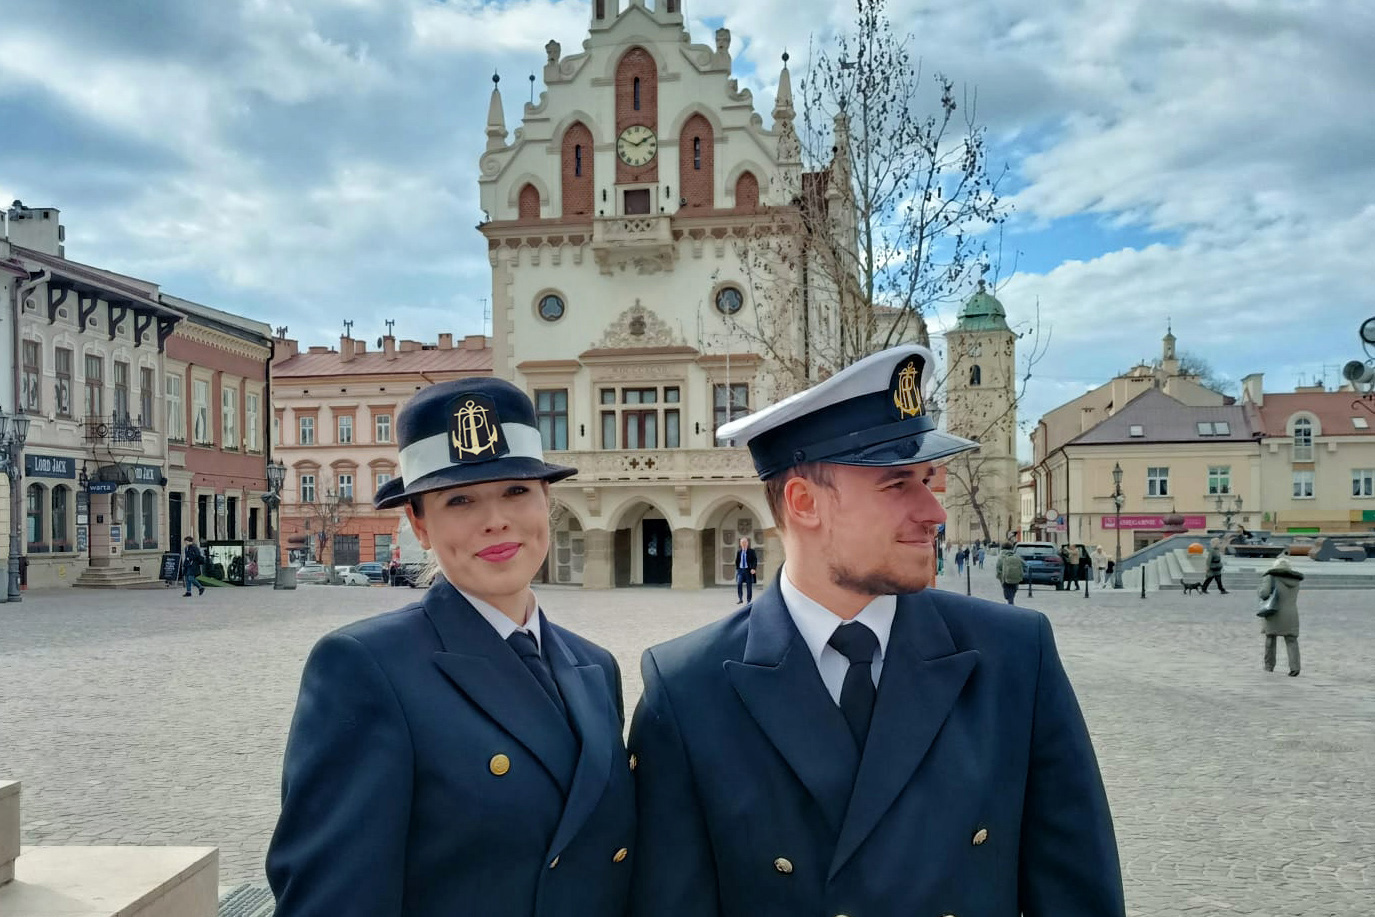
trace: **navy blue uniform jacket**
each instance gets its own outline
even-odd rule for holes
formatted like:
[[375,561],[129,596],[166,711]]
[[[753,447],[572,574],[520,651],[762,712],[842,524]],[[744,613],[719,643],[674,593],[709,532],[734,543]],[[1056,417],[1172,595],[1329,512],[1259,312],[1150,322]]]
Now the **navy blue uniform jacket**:
[[267,857],[267,875],[277,899],[277,917],[597,917],[624,913],[630,878],[635,822],[632,781],[622,738],[623,718],[619,668],[610,653],[542,618],[541,642],[576,735],[515,652],[455,589],[440,581],[417,604],[346,627],[321,639],[307,661],[285,756],[282,811]]
[[1105,793],[1083,718],[1057,654],[1048,620],[1038,613],[931,590],[899,597],[867,741],[862,757],[775,585],[748,608],[715,624],[647,651],[643,658],[644,694],[631,729],[640,824],[631,913],[639,917],[1018,917],[1122,917],[1124,908],[1118,857]]

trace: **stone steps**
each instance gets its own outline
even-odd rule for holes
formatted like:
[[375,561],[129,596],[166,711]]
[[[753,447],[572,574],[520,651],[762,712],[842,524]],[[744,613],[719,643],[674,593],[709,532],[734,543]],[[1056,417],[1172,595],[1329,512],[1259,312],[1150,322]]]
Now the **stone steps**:
[[143,587],[155,584],[160,581],[156,578],[155,572],[136,571],[120,567],[87,567],[73,583],[73,587],[115,589],[120,588]]
[[216,917],[218,902],[218,849],[211,847],[58,847],[38,846],[20,847],[20,783],[0,781],[0,913],[7,917]]

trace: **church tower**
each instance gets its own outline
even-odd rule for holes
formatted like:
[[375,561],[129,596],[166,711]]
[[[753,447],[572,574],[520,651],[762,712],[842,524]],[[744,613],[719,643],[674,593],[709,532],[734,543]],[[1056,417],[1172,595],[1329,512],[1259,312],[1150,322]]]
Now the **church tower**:
[[984,537],[1001,543],[1018,526],[1019,509],[1016,446],[1016,336],[1008,326],[1004,308],[980,280],[977,291],[962,308],[955,327],[946,334],[948,374],[945,385],[945,408],[948,431],[979,442],[981,449],[956,458],[949,465],[944,503],[948,514],[947,541],[965,544]]
[[589,28],[579,50],[569,54],[554,40],[544,45],[543,91],[509,128],[498,81],[491,92],[478,180],[491,275],[493,372],[525,389],[535,403],[546,457],[579,468],[578,478],[555,485],[548,580],[593,588],[641,584],[690,589],[734,582],[734,553],[741,537],[751,538],[767,577],[778,570],[782,549],[747,451],[715,443],[716,428],[774,401],[776,381],[808,344],[831,353],[824,331],[791,321],[776,335],[778,290],[804,305],[816,302],[795,259],[765,260],[762,239],[796,247],[804,175],[786,54],[769,127],[733,74],[731,33],[718,28],[710,45],[692,42],[681,0],[588,0]]

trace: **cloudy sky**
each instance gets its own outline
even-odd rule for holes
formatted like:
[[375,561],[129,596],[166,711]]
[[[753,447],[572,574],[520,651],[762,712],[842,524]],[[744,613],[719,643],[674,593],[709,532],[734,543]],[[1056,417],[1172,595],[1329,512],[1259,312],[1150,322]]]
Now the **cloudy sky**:
[[[368,339],[393,317],[399,335],[432,340],[438,332],[479,333],[490,280],[477,207],[476,169],[493,69],[502,72],[509,126],[515,126],[550,37],[574,52],[585,33],[592,0],[8,0],[0,44],[0,200],[62,209],[69,258],[157,281],[168,292],[289,328],[304,344],[336,341],[345,317]],[[1375,7],[1369,0],[891,0],[892,15],[924,63],[973,90],[1016,211],[1003,242],[1018,268],[998,292],[1014,322],[1028,328],[1039,304],[1041,334],[1050,338],[1024,403],[1024,423],[1143,358],[1155,357],[1168,319],[1181,343],[1233,380],[1263,370],[1271,391],[1322,378],[1335,385],[1342,362],[1361,356],[1355,330],[1375,309]],[[732,30],[737,73],[768,121],[781,52],[821,44],[854,16],[846,0],[683,0],[695,40],[707,43],[722,22]]]

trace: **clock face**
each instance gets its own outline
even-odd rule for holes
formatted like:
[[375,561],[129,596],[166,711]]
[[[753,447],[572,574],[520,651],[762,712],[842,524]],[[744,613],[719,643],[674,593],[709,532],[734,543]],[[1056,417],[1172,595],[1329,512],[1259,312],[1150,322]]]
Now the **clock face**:
[[617,153],[627,165],[639,167],[645,165],[652,161],[657,153],[657,138],[651,128],[641,125],[632,125],[623,131],[617,141]]

